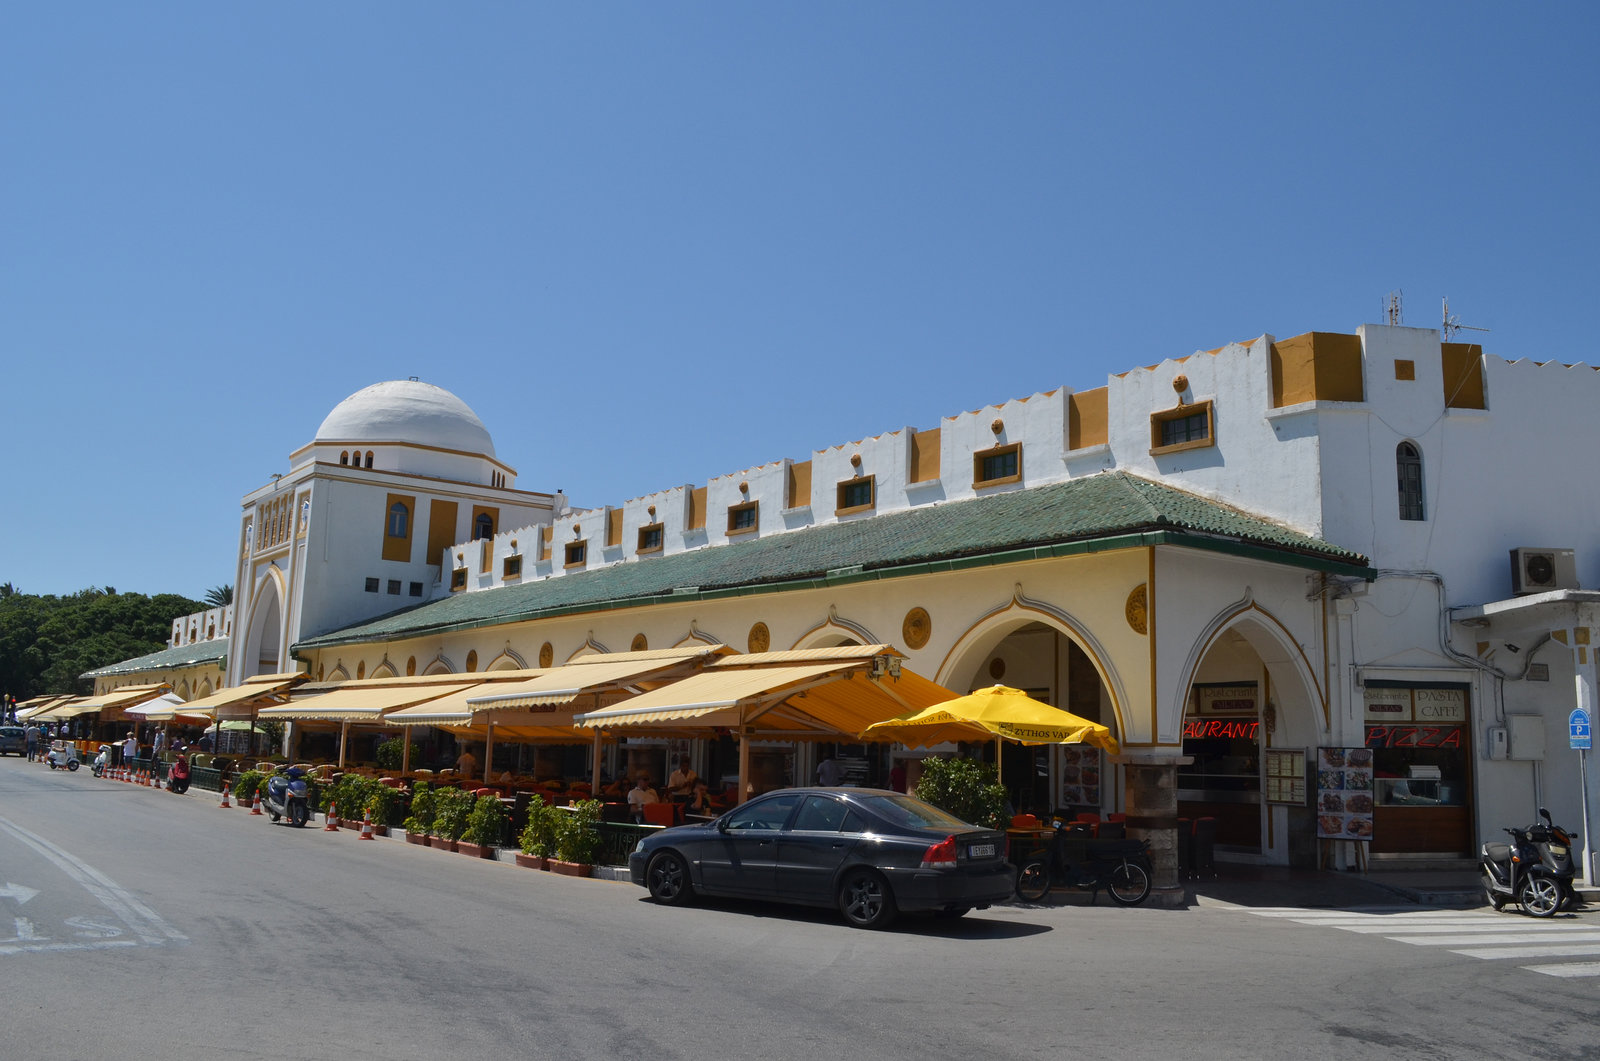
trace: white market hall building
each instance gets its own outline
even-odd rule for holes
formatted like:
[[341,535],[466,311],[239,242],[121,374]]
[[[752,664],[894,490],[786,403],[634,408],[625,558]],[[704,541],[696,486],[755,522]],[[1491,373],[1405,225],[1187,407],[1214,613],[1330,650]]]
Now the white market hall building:
[[[519,490],[480,419],[450,392],[411,379],[379,383],[341,401],[279,477],[244,496],[232,612],[177,621],[169,650],[92,672],[98,693],[152,679],[193,691],[298,668],[318,681],[549,666],[586,654],[705,643],[756,652],[853,644],[892,644],[906,667],[959,693],[1002,682],[1112,727],[1124,751],[1006,749],[1005,775],[1019,808],[1120,811],[1157,846],[1158,885],[1171,868],[1176,820],[1214,817],[1220,859],[1304,866],[1353,858],[1359,840],[1374,859],[1460,858],[1547,805],[1560,823],[1582,823],[1579,753],[1568,749],[1568,714],[1592,706],[1600,592],[1597,497],[1567,480],[1581,417],[1600,400],[1600,377],[1589,366],[1504,360],[1426,329],[1365,325],[1355,333],[1265,337],[1115,374],[1095,390],[1057,389],[847,443],[607,506],[574,509],[562,495]],[[665,755],[687,751],[703,773],[723,766],[731,734],[680,741],[629,736],[627,759],[664,776]],[[820,751],[813,742],[763,740],[751,753],[764,786],[810,781]],[[881,784],[892,753],[845,749]],[[1352,789],[1318,793],[1330,766],[1349,760]]]

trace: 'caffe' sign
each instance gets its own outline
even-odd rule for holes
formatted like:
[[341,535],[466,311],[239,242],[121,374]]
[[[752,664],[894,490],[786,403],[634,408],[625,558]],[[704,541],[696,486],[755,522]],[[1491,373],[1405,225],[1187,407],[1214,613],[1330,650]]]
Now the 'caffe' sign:
[[1418,723],[1447,724],[1458,724],[1467,722],[1466,692],[1462,689],[1416,689],[1412,691],[1414,718]]

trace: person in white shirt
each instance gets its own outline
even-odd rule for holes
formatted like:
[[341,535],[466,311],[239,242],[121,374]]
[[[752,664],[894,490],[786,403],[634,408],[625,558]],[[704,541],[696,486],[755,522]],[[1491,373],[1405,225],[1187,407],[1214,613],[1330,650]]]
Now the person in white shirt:
[[137,742],[134,732],[129,732],[122,745],[122,760],[124,764],[131,765],[137,754]]
[[645,776],[641,774],[636,781],[635,787],[628,792],[628,802],[636,823],[642,823],[644,819],[643,809],[645,805],[661,802],[655,791],[648,786]]

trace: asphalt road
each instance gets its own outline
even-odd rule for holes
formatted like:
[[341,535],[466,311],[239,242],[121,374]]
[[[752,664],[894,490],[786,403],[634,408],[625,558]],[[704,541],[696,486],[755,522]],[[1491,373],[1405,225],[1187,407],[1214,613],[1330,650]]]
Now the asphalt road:
[[[382,840],[270,824],[197,791],[185,797],[45,769],[11,757],[0,762],[0,1059],[171,1058],[606,1058],[632,1061],[857,1058],[1473,1058],[1477,1057],[1596,1058],[1600,976],[1585,973],[1600,914],[1586,913],[1546,928],[1574,941],[1568,975],[1536,972],[1536,959],[1468,956],[1454,932],[1521,932],[1533,923],[1516,915],[1399,913],[1289,916],[1211,904],[1181,911],[1084,905],[1003,906],[953,922],[904,918],[886,933],[852,930],[828,912],[728,902],[659,909],[631,884],[575,880]],[[1448,919],[1417,929],[1416,916]]]

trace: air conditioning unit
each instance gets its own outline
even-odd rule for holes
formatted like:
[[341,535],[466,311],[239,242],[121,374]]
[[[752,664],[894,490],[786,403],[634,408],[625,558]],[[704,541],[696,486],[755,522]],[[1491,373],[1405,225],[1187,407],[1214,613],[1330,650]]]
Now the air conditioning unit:
[[1512,594],[1518,596],[1540,593],[1554,590],[1579,588],[1575,570],[1574,549],[1522,547],[1511,550]]

